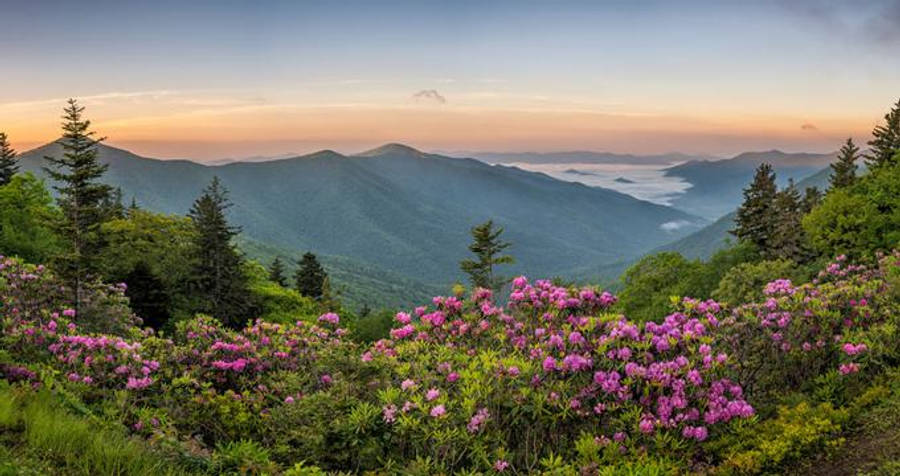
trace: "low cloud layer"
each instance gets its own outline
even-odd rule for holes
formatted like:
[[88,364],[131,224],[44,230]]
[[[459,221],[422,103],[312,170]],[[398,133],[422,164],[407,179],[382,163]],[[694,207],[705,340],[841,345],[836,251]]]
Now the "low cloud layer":
[[666,222],[660,225],[660,229],[667,232],[673,232],[692,225],[690,221],[684,220],[678,220],[674,221]]
[[816,125],[809,123],[805,123],[800,126],[800,130],[807,131],[818,131],[818,127]]

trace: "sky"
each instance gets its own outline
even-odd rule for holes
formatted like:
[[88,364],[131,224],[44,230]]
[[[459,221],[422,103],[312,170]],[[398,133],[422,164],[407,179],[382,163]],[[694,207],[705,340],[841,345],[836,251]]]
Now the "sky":
[[111,143],[150,157],[206,160],[310,152],[326,148],[351,153],[389,142],[401,142],[429,151],[537,151],[592,150],[642,154],[676,151],[727,156],[748,150],[833,151],[850,135],[862,143],[900,94],[900,1],[648,1],[394,1],[289,2],[245,1],[137,2],[0,0],[0,127],[20,151],[48,142],[59,136],[59,117],[66,98],[78,98],[97,131]]

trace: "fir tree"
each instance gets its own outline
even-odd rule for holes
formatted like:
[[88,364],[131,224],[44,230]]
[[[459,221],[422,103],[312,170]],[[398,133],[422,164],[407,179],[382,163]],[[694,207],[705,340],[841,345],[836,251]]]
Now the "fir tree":
[[469,246],[469,250],[475,254],[475,259],[466,259],[460,262],[460,267],[462,271],[468,274],[473,287],[479,287],[497,290],[506,282],[505,278],[495,275],[494,266],[502,264],[509,264],[514,263],[514,257],[500,254],[512,244],[499,240],[504,230],[500,227],[494,227],[493,221],[491,220],[476,226],[471,229],[471,234],[474,242]]
[[831,189],[847,187],[853,184],[855,180],[857,167],[856,162],[859,157],[859,149],[854,143],[852,138],[848,138],[843,147],[841,148],[836,161],[830,165],[832,172],[829,179]]
[[764,163],[757,168],[753,181],[743,192],[744,200],[737,212],[736,223],[736,229],[729,231],[741,241],[754,244],[760,250],[768,250],[774,234],[775,223],[774,202],[777,191],[774,172],[771,165]]
[[319,262],[315,254],[311,252],[306,252],[298,262],[298,268],[295,273],[295,285],[298,292],[302,295],[318,300],[323,297],[323,289],[327,278],[327,274]]
[[873,139],[869,141],[870,151],[866,154],[867,164],[871,170],[894,163],[894,157],[900,149],[900,98],[893,107],[892,110],[885,115],[885,124],[876,126],[872,133]]
[[105,139],[94,137],[95,133],[90,130],[90,121],[83,118],[84,107],[78,105],[76,100],[70,98],[63,114],[63,136],[58,142],[62,148],[62,157],[44,157],[52,166],[44,169],[58,185],[54,186],[58,193],[58,201],[64,217],[59,230],[68,242],[67,251],[59,260],[57,267],[70,281],[75,292],[76,311],[80,304],[82,285],[95,271],[94,257],[103,245],[99,235],[99,227],[106,217],[104,205],[110,198],[111,187],[99,181],[109,166],[99,163],[97,145]]
[[762,249],[764,257],[768,259],[788,259],[798,263],[803,263],[809,255],[805,246],[806,239],[802,226],[802,220],[804,215],[803,206],[803,201],[800,194],[792,180],[789,180],[788,186],[777,192],[773,204],[773,210],[775,215],[774,226],[774,233],[768,241],[767,247]]
[[241,328],[252,315],[254,308],[248,288],[247,278],[242,269],[243,259],[238,251],[232,243],[232,239],[239,233],[239,229],[228,224],[225,213],[231,204],[227,197],[227,192],[220,182],[218,177],[214,177],[211,183],[194,203],[189,214],[196,230],[194,249],[195,261],[192,272],[192,290],[197,301],[195,311],[210,314],[229,326],[236,329]]
[[0,131],[0,186],[8,184],[13,176],[18,170],[15,150],[11,148],[6,134]]
[[286,276],[284,275],[285,271],[283,264],[280,257],[276,257],[272,263],[270,268],[270,272],[269,279],[274,282],[283,287],[287,286]]

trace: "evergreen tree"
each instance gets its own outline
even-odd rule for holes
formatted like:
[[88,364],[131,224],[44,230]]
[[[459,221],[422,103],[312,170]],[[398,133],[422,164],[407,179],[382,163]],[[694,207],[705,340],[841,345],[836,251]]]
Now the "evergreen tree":
[[327,275],[324,269],[319,262],[315,254],[311,252],[306,252],[298,262],[298,268],[295,273],[295,283],[297,291],[302,295],[318,300],[323,297],[323,289],[326,281]]
[[137,205],[135,197],[133,196],[130,204],[127,211],[127,216],[131,216],[136,212],[140,210],[139,206]]
[[788,186],[777,192],[773,204],[773,210],[775,215],[774,232],[766,248],[762,249],[765,259],[787,259],[801,264],[809,256],[806,247],[806,239],[802,226],[802,220],[805,214],[803,210],[803,200],[793,181],[790,179]]
[[872,170],[882,166],[895,163],[894,158],[898,151],[900,151],[900,98],[892,108],[892,110],[885,115],[885,124],[876,126],[872,133],[873,139],[869,141],[870,151],[866,154],[867,164]]
[[76,311],[81,302],[82,283],[95,273],[94,257],[102,247],[102,241],[99,236],[99,227],[106,217],[104,205],[110,199],[111,187],[99,182],[109,165],[99,164],[97,146],[105,138],[95,138],[95,133],[90,130],[90,121],[83,118],[84,107],[78,105],[76,100],[70,98],[63,114],[63,137],[58,141],[63,151],[62,157],[44,157],[53,167],[44,167],[47,174],[57,183],[58,201],[64,217],[59,230],[68,242],[68,251],[58,260],[57,269],[70,281],[75,292]]
[[460,262],[460,267],[462,271],[468,274],[473,287],[479,287],[498,290],[507,280],[494,274],[494,266],[502,264],[509,264],[514,263],[514,257],[500,254],[512,244],[501,241],[500,237],[504,230],[500,227],[494,227],[493,221],[490,220],[482,224],[476,226],[471,229],[471,234],[474,242],[469,246],[469,250],[475,254],[476,259],[466,259]]
[[341,303],[339,299],[340,292],[333,290],[330,276],[326,275],[322,283],[322,294],[319,300],[320,305],[323,310],[330,312],[340,312],[341,308]]
[[757,168],[753,181],[743,192],[744,200],[737,212],[735,229],[730,231],[734,235],[741,241],[754,244],[760,250],[768,250],[774,234],[775,223],[774,202],[777,191],[774,172],[770,164],[763,163]]
[[859,149],[854,143],[852,138],[848,138],[846,142],[840,150],[836,162],[830,164],[832,171],[830,178],[830,189],[846,187],[852,185],[855,180],[857,167],[856,162],[859,157]]
[[270,268],[270,272],[269,279],[274,282],[283,287],[287,287],[287,282],[284,273],[285,272],[283,264],[280,257],[276,257],[272,263]]
[[120,187],[116,187],[104,201],[102,205],[105,212],[105,220],[121,219],[126,217],[126,209],[123,203],[123,194]]
[[218,177],[214,177],[211,183],[194,203],[189,214],[196,230],[195,241],[193,245],[195,260],[192,272],[192,290],[197,301],[195,311],[210,314],[230,327],[240,329],[252,315],[255,310],[248,287],[248,280],[242,268],[244,259],[232,243],[232,238],[239,233],[239,228],[229,225],[224,212],[232,205],[227,197],[227,192],[220,182]]
[[13,176],[18,170],[16,158],[16,151],[10,147],[6,133],[0,132],[0,186],[8,184]]
[[805,215],[811,212],[815,207],[821,203],[823,196],[822,192],[816,187],[807,187],[804,194],[801,205],[802,212]]

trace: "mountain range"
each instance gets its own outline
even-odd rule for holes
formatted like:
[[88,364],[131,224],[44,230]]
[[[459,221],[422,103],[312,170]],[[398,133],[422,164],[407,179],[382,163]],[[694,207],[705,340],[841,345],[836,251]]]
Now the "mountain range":
[[691,161],[668,168],[664,173],[668,176],[679,177],[693,185],[684,192],[671,200],[672,206],[714,221],[734,210],[743,200],[742,192],[752,179],[756,168],[764,162],[772,165],[776,173],[778,186],[783,186],[791,179],[799,181],[815,174],[828,166],[835,158],[835,154],[786,153],[778,150],[761,152],[747,152],[726,160],[708,161]]
[[[737,212],[733,210],[702,229],[666,245],[654,251],[676,251],[688,258],[695,259],[708,259],[714,252],[726,247],[729,242],[735,239],[728,231],[734,229]],[[800,190],[804,190],[808,187],[815,187],[823,191],[827,189],[831,172],[830,167],[826,167],[800,181],[796,185]]]
[[711,156],[676,153],[649,155],[615,154],[617,153],[586,151],[569,151],[544,153],[528,152],[467,152],[458,154],[468,157],[473,157],[486,162],[493,163],[562,164],[574,163],[591,164],[620,164],[665,166],[694,161],[710,161],[719,160],[719,158]]
[[[230,192],[234,206],[229,210],[231,222],[243,228],[242,239],[248,254],[265,262],[278,253],[294,256],[309,249],[321,256],[337,282],[353,294],[355,282],[366,279],[372,290],[410,288],[425,293],[463,278],[457,263],[468,255],[469,228],[490,218],[505,229],[504,238],[514,244],[510,250],[518,262],[503,271],[541,276],[567,275],[574,268],[597,267],[634,258],[702,227],[704,220],[683,211],[642,201],[616,191],[557,180],[539,173],[473,160],[428,154],[396,143],[356,155],[344,155],[329,151],[267,162],[207,165],[181,160],[157,160],[105,145],[99,146],[99,161],[110,165],[104,181],[122,189],[127,202],[133,197],[140,207],[164,213],[185,214],[204,186],[216,175]],[[22,168],[42,176],[43,157],[62,153],[56,142],[21,154]],[[424,296],[410,296],[412,302]]]

